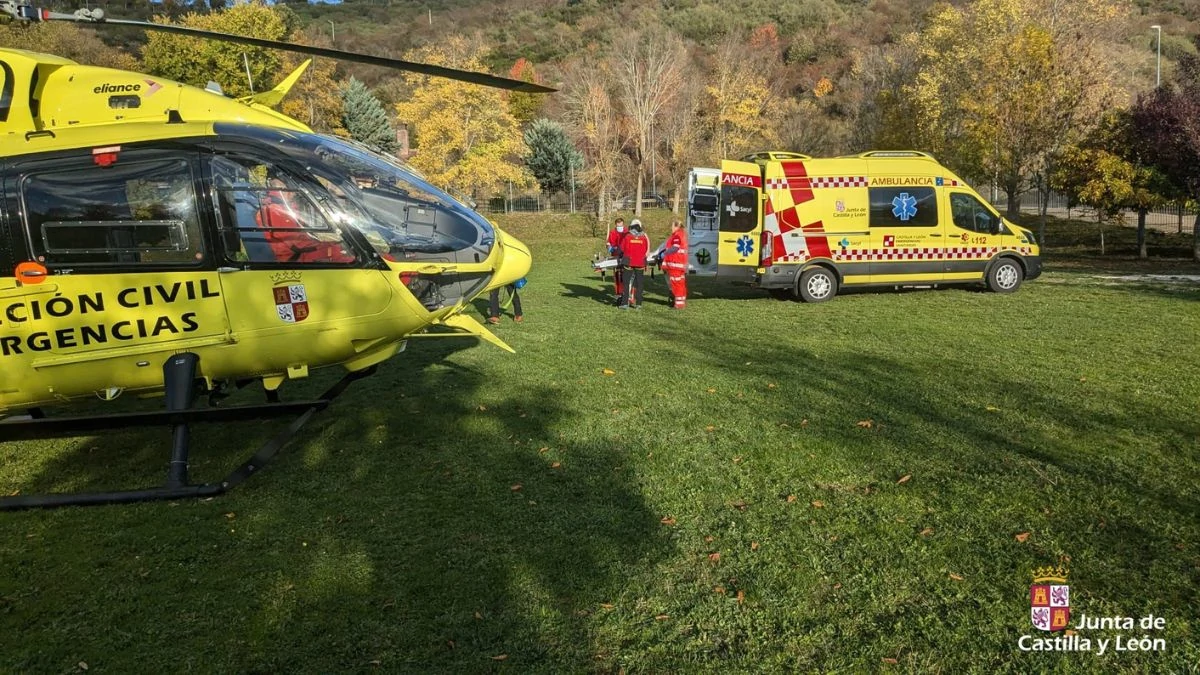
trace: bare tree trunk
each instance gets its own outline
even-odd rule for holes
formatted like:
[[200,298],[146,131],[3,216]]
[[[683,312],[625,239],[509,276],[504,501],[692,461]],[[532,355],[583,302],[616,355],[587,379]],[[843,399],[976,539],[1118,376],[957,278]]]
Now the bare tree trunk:
[[1100,238],[1100,251],[1102,256],[1106,254],[1105,247],[1105,240],[1103,224],[1103,216],[1101,211],[1097,208],[1097,219]]
[[1005,189],[1007,196],[1007,218],[1014,221],[1018,219],[1020,215],[1020,194],[1018,190],[1019,186],[1017,180],[1013,179],[1005,180]]
[[1193,225],[1193,257],[1196,262],[1200,262],[1200,212],[1198,212],[1196,219]]
[[1147,210],[1141,207],[1138,211],[1137,238],[1137,242],[1140,259],[1148,259],[1148,254],[1146,236],[1146,220]]
[[637,173],[637,179],[635,197],[634,216],[641,219],[642,213],[642,195],[644,178],[641,165],[639,163]]

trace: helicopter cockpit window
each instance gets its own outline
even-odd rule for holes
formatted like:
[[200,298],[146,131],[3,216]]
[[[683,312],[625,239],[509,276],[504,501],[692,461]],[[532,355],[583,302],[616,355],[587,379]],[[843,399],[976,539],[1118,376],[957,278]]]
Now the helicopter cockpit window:
[[30,239],[37,259],[51,266],[134,265],[150,264],[163,265],[198,264],[204,259],[192,166],[184,159],[161,159],[157,160],[120,162],[115,165],[33,172],[24,177],[21,189]]
[[332,226],[310,196],[307,187],[287,171],[252,158],[220,155],[212,157],[211,168],[217,195],[221,238],[228,258],[236,262],[303,264],[349,264],[357,261],[353,250],[340,231]]

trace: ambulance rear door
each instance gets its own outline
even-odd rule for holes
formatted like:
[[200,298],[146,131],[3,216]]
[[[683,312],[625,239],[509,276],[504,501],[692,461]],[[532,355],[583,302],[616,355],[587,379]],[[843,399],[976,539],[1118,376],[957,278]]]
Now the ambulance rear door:
[[713,168],[697,168],[690,169],[688,180],[687,209],[685,217],[688,240],[689,262],[688,273],[699,276],[713,276],[717,274],[718,231],[720,212],[721,170]]
[[762,200],[762,176],[760,166],[753,163],[725,160],[722,164],[718,242],[718,274],[723,276],[752,277],[760,263],[760,246],[762,230],[761,204]]

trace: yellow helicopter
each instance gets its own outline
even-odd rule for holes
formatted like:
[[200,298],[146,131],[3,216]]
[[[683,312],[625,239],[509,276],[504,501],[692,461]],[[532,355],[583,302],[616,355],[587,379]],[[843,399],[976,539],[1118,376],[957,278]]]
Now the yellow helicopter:
[[[240,99],[140,73],[81,65],[57,56],[0,48],[0,418],[0,441],[78,434],[119,427],[164,423],[175,429],[168,480],[163,487],[102,493],[11,496],[0,500],[0,509],[125,502],[211,495],[225,491],[261,467],[315,411],[323,408],[352,381],[405,348],[407,338],[472,335],[513,351],[465,312],[472,297],[525,277],[532,261],[528,247],[400,162],[350,141],[320,134],[272,109],[299,78],[307,63],[270,91]],[[148,22],[106,19],[98,9],[62,15],[11,0],[0,0],[0,17],[27,22],[58,20],[159,30],[366,63],[519,91],[552,92],[541,85],[438,66]],[[215,484],[190,485],[187,474],[189,423],[297,414],[296,420],[229,477]],[[77,417],[46,417],[42,408],[94,396],[109,401],[122,393],[165,394],[165,410]],[[341,365],[348,375],[317,400],[284,404],[276,394],[283,383],[330,365]],[[261,380],[269,402],[235,407],[193,407],[199,394],[215,404],[230,387]]]

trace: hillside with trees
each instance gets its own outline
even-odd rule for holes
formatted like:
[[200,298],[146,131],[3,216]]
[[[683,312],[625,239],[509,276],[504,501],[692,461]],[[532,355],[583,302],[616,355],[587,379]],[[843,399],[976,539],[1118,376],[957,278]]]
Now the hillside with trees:
[[[124,0],[98,3],[111,15],[176,21],[199,27],[484,70],[556,86],[561,92],[546,97],[490,92],[371,67],[319,60],[283,109],[321,131],[348,134],[344,101],[379,100],[393,123],[406,129],[415,166],[481,201],[502,190],[562,189],[572,178],[605,212],[619,196],[647,190],[674,193],[691,167],[769,147],[825,156],[878,148],[914,148],[929,151],[961,174],[999,186],[1014,211],[1020,194],[1052,186],[1078,197],[1140,193],[1133,188],[1063,183],[1088,177],[1070,167],[1095,149],[1103,121],[1123,114],[1155,92],[1159,46],[1163,87],[1169,91],[1197,51],[1193,39],[1200,26],[1200,0],[979,0],[950,2],[881,0],[748,0],[735,6],[713,0],[539,0],[419,2],[407,0],[353,0],[337,4],[294,3],[193,5]],[[99,32],[55,26],[7,27],[0,34],[0,43],[49,50],[93,63],[126,63],[135,57],[147,71],[198,84],[216,79],[232,96],[273,85],[297,59],[260,50],[126,30]],[[582,162],[543,157],[525,141],[533,124],[561,126]],[[1173,178],[1165,168],[1154,185],[1181,187],[1119,203],[1123,207],[1192,196],[1188,176]],[[550,166],[566,167],[572,177],[546,175]],[[1137,170],[1108,171],[1108,183]],[[1128,149],[1111,152],[1138,165]],[[352,100],[340,85],[357,82]]]

